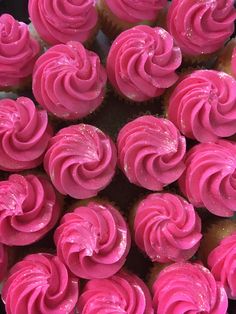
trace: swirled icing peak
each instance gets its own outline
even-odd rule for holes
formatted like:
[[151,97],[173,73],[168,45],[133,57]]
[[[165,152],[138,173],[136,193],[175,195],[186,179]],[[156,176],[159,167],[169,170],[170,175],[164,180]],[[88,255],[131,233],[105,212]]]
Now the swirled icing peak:
[[226,293],[221,283],[215,281],[213,276],[208,269],[198,264],[182,263],[175,263],[165,268],[158,276],[153,286],[154,299],[153,300],[156,314],[172,314],[174,313],[189,314],[187,313],[196,314],[202,313],[207,314],[226,314],[227,312],[228,302]]
[[121,270],[119,273],[107,279],[94,279],[89,281],[85,286],[79,299],[78,306],[78,310],[80,314],[96,314],[112,313],[121,314],[125,313],[130,314],[154,314],[150,293],[144,282],[137,276]]
[[201,142],[208,142],[217,140],[218,137],[227,137],[236,133],[236,80],[225,73],[211,70],[197,70],[182,79],[175,88],[170,97],[168,105],[168,117],[185,136],[195,139]]
[[177,180],[183,172],[185,168],[184,163],[184,159],[186,148],[185,138],[181,135],[173,123],[166,119],[154,117],[156,116],[146,115],[148,116],[142,116],[130,122],[123,127],[119,133],[117,141],[119,164],[122,170],[129,180],[130,182],[153,191],[163,190],[163,187]]
[[48,231],[54,227],[60,215],[60,205],[53,187],[49,181],[42,176],[30,175],[23,176],[21,175],[15,174],[10,176],[8,180],[4,181],[0,181],[0,242],[11,246],[14,245],[27,245],[37,241],[45,235]]
[[62,119],[79,119],[84,117],[95,110],[102,102],[104,97],[107,77],[105,69],[103,67],[97,54],[84,48],[82,44],[78,42],[69,42],[65,45],[57,45],[51,48],[42,55],[37,61],[34,69],[33,80],[33,92],[35,97],[40,104],[51,113]]
[[18,87],[25,82],[23,81],[30,76],[33,70],[33,67],[40,50],[40,47],[37,41],[30,37],[28,26],[22,22],[19,22],[14,19],[14,17],[8,14],[4,14],[0,16],[0,89],[4,89],[14,87],[14,88]]
[[8,254],[6,246],[1,243],[0,244],[0,283],[3,280],[6,274],[8,265]]
[[218,216],[227,217],[233,216],[236,209],[236,143],[224,140],[219,140],[215,143],[202,143],[195,146],[187,153],[185,164],[187,168],[179,180],[179,187],[193,205],[197,207],[206,207],[209,211]]
[[222,48],[224,44],[234,31],[234,22],[236,18],[236,10],[234,7],[234,0],[201,0],[196,1],[188,0],[173,0],[168,10],[167,21],[168,29],[172,36],[174,37],[175,41],[185,55],[196,56],[203,54],[213,53]]
[[38,313],[45,314],[73,314],[78,298],[78,279],[69,273],[65,265],[60,261],[58,257],[48,254],[32,254],[24,258],[24,259],[13,266],[4,285],[2,293],[2,298],[8,314],[17,314],[21,313],[28,314]]
[[180,49],[174,45],[173,38],[168,32],[161,28],[157,27],[153,28],[145,25],[139,25],[123,32],[116,38],[111,47],[107,60],[107,72],[109,80],[118,93],[133,101],[140,102],[149,100],[162,94],[164,90],[172,85],[177,81],[178,76],[174,71],[180,66],[182,58]]
[[78,207],[72,212],[67,214],[62,218],[60,226],[56,230],[54,237],[55,243],[57,247],[57,255],[68,267],[74,274],[81,278],[89,279],[100,278],[106,278],[113,275],[121,269],[125,262],[130,248],[130,234],[126,223],[124,219],[117,209],[108,203],[90,201],[87,205]]
[[98,19],[97,13],[94,0],[57,0],[53,1],[43,0],[29,0],[29,4],[28,6],[30,18],[36,30],[43,40],[52,45],[60,43],[65,43],[71,40],[82,42],[88,41],[95,31]]
[[178,262],[187,260],[195,254],[199,246],[201,237],[201,222],[199,217],[194,210],[193,206],[181,197],[180,196],[168,193],[155,193],[149,195],[137,204],[134,222],[134,235],[135,241],[139,248],[149,256],[153,262]]
[[52,130],[48,122],[48,117],[46,111],[37,109],[34,103],[29,98],[23,97],[19,97],[17,100],[5,99],[0,100],[0,169],[6,171],[15,171],[29,169],[36,167],[42,163],[43,155],[47,147],[48,142],[52,135]]

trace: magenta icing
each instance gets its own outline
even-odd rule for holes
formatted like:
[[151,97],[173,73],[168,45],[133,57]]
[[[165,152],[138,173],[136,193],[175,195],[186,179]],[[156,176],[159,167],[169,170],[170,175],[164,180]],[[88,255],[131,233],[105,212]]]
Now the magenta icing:
[[226,290],[227,294],[230,299],[236,299],[236,283],[235,279],[236,269],[236,233],[223,239],[219,245],[209,254],[208,259],[208,264],[211,271],[216,280],[221,282]]
[[7,14],[0,15],[0,88],[17,87],[22,83],[22,81],[30,76],[33,70],[33,67],[40,50],[40,46],[34,39],[30,37],[28,26],[22,22],[16,21],[11,15]]
[[84,48],[82,44],[78,42],[69,42],[65,45],[56,45],[45,52],[37,61],[34,69],[33,80],[33,92],[36,99],[41,105],[51,113],[60,118],[67,119],[79,119],[85,117],[96,109],[102,102],[104,97],[107,77],[105,69],[103,67],[97,54]]
[[37,109],[34,103],[29,98],[23,97],[19,97],[17,100],[5,99],[0,100],[0,118],[1,122],[0,127],[0,169],[6,171],[15,171],[29,169],[39,166],[43,160],[43,156],[48,144],[48,142],[52,135],[52,130],[48,122],[48,117],[46,111]]
[[236,18],[236,11],[234,7],[234,0],[201,0],[196,1],[188,0],[172,0],[168,12],[167,20],[168,30],[174,38],[177,44],[185,55],[197,56],[201,54],[207,54],[212,53],[223,47],[224,44],[234,31],[234,22]]
[[151,194],[138,203],[136,209],[136,213],[134,221],[134,236],[137,246],[148,255],[153,262],[159,262],[163,263],[176,261],[177,262],[188,260],[195,254],[199,246],[202,235],[201,232],[201,222],[199,216],[194,210],[193,206],[181,197],[180,196],[168,193],[154,193],[156,194]]
[[92,201],[86,205],[77,207],[73,212],[65,214],[61,221],[60,225],[56,230],[54,237],[55,243],[57,247],[57,254],[60,258],[76,276],[87,279],[104,278],[114,275],[124,264],[129,251],[131,242],[130,235],[126,222],[118,210],[108,203],[104,204]]
[[137,23],[145,21],[155,21],[157,17],[159,10],[166,6],[167,2],[167,0],[135,0],[137,1],[129,0],[104,0],[107,5],[113,14],[119,18],[120,19],[130,23]]
[[78,283],[78,279],[69,273],[65,265],[60,261],[58,257],[48,254],[32,254],[24,258],[24,259],[13,266],[4,285],[2,293],[2,298],[8,314],[34,314],[38,313],[43,314],[73,314],[77,302],[79,289]]
[[142,116],[130,122],[123,127],[119,133],[117,141],[119,164],[122,170],[129,180],[130,182],[153,191],[163,190],[163,187],[177,180],[181,175],[185,169],[184,160],[186,149],[186,142],[184,137],[179,132],[172,122],[166,119],[156,117],[149,115],[145,116]]
[[79,299],[78,306],[78,312],[81,314],[102,314],[106,313],[123,314],[125,313],[130,314],[154,314],[150,292],[144,282],[137,276],[127,272],[122,271],[107,279],[94,279],[89,281],[85,286]]
[[158,27],[154,28],[144,25],[140,25],[125,31],[117,37],[111,46],[107,60],[107,72],[109,80],[118,93],[133,101],[139,102],[148,100],[162,94],[164,90],[172,85],[177,81],[178,77],[175,71],[181,64],[182,57],[180,49],[174,45],[173,38],[168,32],[163,29]]
[[8,254],[6,246],[1,243],[0,244],[0,283],[3,280],[7,272],[8,262]]
[[236,78],[236,47],[235,47],[232,54],[231,67],[233,76]]
[[201,142],[208,142],[217,140],[218,137],[227,137],[236,133],[236,80],[232,77],[222,72],[210,70],[198,70],[184,77],[175,88],[170,97],[168,105],[168,117],[178,128],[184,135],[190,138],[195,139]]
[[203,143],[196,145],[191,149],[189,151],[186,157],[186,169],[179,181],[179,187],[193,205],[197,207],[205,207],[212,213],[219,216],[226,217],[233,216],[236,209],[236,143],[224,140],[219,140],[215,143]]
[[87,41],[93,34],[97,24],[98,18],[97,12],[95,8],[95,0],[57,0],[53,1],[43,0],[29,0],[29,4],[28,6],[30,18],[36,30],[43,40],[52,45],[60,43],[65,43],[71,40],[82,42]]
[[49,147],[45,155],[44,162],[44,168],[50,177],[54,185],[61,194],[68,195],[77,199],[84,199],[95,196],[110,183],[115,173],[117,159],[117,155],[115,146],[111,139],[99,129],[93,126],[85,124],[76,124],[62,129],[50,140]]
[[153,291],[154,297],[153,301],[156,312],[154,314],[198,314],[202,313],[207,314],[226,314],[227,312],[228,302],[226,293],[222,285],[218,282],[216,282],[213,276],[208,269],[198,264],[182,263],[176,263],[165,268],[158,276],[153,286]]

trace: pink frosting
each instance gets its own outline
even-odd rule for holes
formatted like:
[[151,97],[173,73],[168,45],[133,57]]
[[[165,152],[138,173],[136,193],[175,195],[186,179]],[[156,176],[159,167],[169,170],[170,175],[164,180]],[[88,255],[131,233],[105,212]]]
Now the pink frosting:
[[155,193],[149,195],[140,202],[137,206],[134,222],[134,227],[135,241],[138,247],[148,255],[153,262],[160,262],[164,263],[169,262],[178,262],[187,260],[195,254],[199,246],[202,237],[201,230],[201,222],[199,217],[194,210],[193,206],[181,197],[177,195],[166,193],[159,194]]
[[106,72],[100,62],[98,55],[91,51],[87,50],[78,42],[70,42],[65,45],[57,45],[51,48],[38,59],[34,68],[33,81],[33,92],[35,97],[40,104],[51,113],[60,118],[67,119],[79,119],[84,117],[95,110],[102,102],[104,97],[107,77]]
[[230,299],[236,299],[236,283],[235,279],[236,269],[236,232],[234,234],[223,239],[219,245],[209,254],[208,259],[208,264],[210,268],[212,273],[216,280],[221,282],[226,290],[227,294]]
[[106,313],[123,314],[154,314],[150,293],[144,282],[138,277],[127,272],[122,271],[117,274],[107,279],[94,279],[89,281],[86,285],[79,299],[78,306],[78,310],[80,314],[102,314]]
[[75,306],[77,302],[79,289],[78,283],[78,279],[71,275],[64,264],[60,261],[58,257],[48,254],[33,254],[28,256],[14,266],[11,270],[3,288],[2,295],[3,302],[5,303],[7,313],[10,314],[34,314],[38,313],[43,314],[73,314]]
[[139,23],[145,21],[155,21],[157,17],[159,10],[163,8],[167,4],[167,0],[135,0],[137,1],[129,0],[105,0],[105,2],[113,14],[119,18],[120,19],[130,23]]
[[197,56],[201,54],[207,54],[215,52],[222,47],[226,41],[234,31],[234,22],[236,18],[236,11],[234,7],[234,0],[203,0],[199,1],[185,0],[172,0],[171,4],[168,11],[167,22],[169,31],[175,39],[176,42],[184,54],[193,56]]
[[87,41],[93,34],[97,24],[98,18],[97,12],[95,8],[95,0],[56,0],[52,1],[44,0],[29,0],[29,4],[28,6],[30,18],[36,30],[43,40],[52,45],[60,43],[65,43],[71,40],[82,42]]
[[168,117],[179,129],[185,136],[195,139],[201,142],[208,142],[217,140],[218,137],[227,137],[236,133],[236,80],[232,77],[222,72],[210,70],[198,70],[186,76],[175,88],[170,97],[168,107]]
[[62,129],[50,140],[49,147],[44,159],[44,166],[54,185],[61,194],[68,195],[77,199],[85,199],[91,197],[96,196],[98,192],[106,187],[111,181],[115,173],[117,159],[117,155],[115,146],[111,139],[99,129],[93,126],[85,124],[80,124],[78,125],[72,125]]
[[232,73],[236,79],[236,47],[235,47],[232,54],[231,67]]
[[43,155],[47,147],[49,139],[51,138],[52,130],[49,125],[46,111],[37,109],[32,101],[29,98],[21,97],[16,100],[8,99],[4,99],[0,100],[0,121],[1,119],[0,128],[0,170],[13,171],[29,169],[36,167],[42,163]]
[[29,175],[24,176],[15,174],[16,175],[11,175],[7,181],[0,181],[0,242],[10,245],[28,245],[42,238],[48,231],[54,227],[60,215],[60,205],[54,190],[52,186],[48,180],[41,176]]
[[115,274],[124,264],[130,248],[130,234],[126,222],[118,210],[108,203],[104,204],[92,201],[86,205],[77,207],[73,212],[67,214],[62,218],[60,226],[57,229],[54,236],[55,243],[57,247],[57,254],[60,258],[76,276],[87,279],[102,278],[106,278]]
[[184,160],[186,148],[185,138],[181,136],[178,130],[173,123],[166,119],[146,115],[138,118],[130,122],[123,127],[119,133],[117,141],[118,148],[119,164],[122,170],[129,180],[130,182],[153,191],[163,190],[163,187],[177,180],[181,175],[185,169]]
[[0,283],[3,280],[7,272],[8,262],[8,254],[6,246],[4,246],[1,242],[0,245]]
[[33,67],[40,50],[40,46],[30,35],[27,25],[21,22],[16,21],[12,16],[7,14],[0,15],[0,88],[17,87],[22,83],[22,81],[30,76],[33,70]]
[[182,263],[176,263],[165,268],[158,276],[153,286],[154,299],[153,300],[156,312],[156,314],[197,314],[201,313],[208,314],[223,314],[227,313],[228,302],[226,293],[221,283],[215,281],[213,276],[208,269],[198,264]]
[[149,100],[162,94],[164,90],[172,85],[177,81],[178,76],[174,71],[180,66],[182,58],[180,49],[174,45],[172,36],[168,32],[163,29],[158,27],[154,28],[144,25],[140,25],[125,31],[118,36],[111,46],[107,60],[107,71],[109,80],[118,93],[133,101],[140,102]]
[[224,140],[219,140],[215,143],[204,143],[194,146],[188,153],[186,159],[186,169],[179,181],[179,187],[193,205],[197,207],[206,207],[209,211],[218,216],[227,217],[233,216],[236,209],[236,143]]

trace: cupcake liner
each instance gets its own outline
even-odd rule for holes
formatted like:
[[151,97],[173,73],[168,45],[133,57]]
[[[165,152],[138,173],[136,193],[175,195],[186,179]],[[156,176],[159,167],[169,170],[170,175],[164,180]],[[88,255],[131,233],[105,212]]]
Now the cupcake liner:
[[230,75],[232,75],[231,64],[232,55],[233,51],[236,46],[236,38],[234,38],[229,41],[219,55],[216,61],[215,68],[217,70],[225,72]]

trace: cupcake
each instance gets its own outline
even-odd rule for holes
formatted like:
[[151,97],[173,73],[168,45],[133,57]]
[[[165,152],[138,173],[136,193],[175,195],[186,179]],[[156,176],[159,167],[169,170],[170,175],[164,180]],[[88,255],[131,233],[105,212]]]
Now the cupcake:
[[1,243],[0,244],[0,284],[5,277],[7,272],[8,262],[8,252],[6,246]]
[[56,194],[51,184],[44,176],[31,174],[23,176],[24,175],[12,174],[7,181],[0,181],[0,242],[10,246],[22,246],[34,243],[47,234],[55,225],[60,215],[60,203]]
[[44,42],[50,45],[54,45],[62,43],[66,43],[69,41],[77,41],[83,43],[87,43],[91,41],[96,34],[98,29],[98,15],[95,6],[95,1],[91,0],[82,0],[78,1],[64,0],[53,1],[43,0],[29,0],[28,9],[30,18],[34,28]]
[[197,70],[185,76],[177,85],[171,94],[167,102],[168,119],[172,121],[175,125],[185,136],[200,142],[213,142],[222,137],[229,137],[236,133],[236,80],[231,76],[223,72],[208,70]]
[[154,262],[164,263],[185,261],[191,258],[196,252],[199,246],[202,235],[201,232],[201,221],[198,215],[195,211],[192,205],[185,200],[180,196],[168,193],[153,193],[144,198],[135,206],[133,227],[134,231],[134,239],[138,247]]
[[108,54],[106,67],[109,80],[116,92],[124,99],[134,102],[145,102],[161,95],[165,90],[171,86],[177,81],[178,77],[175,71],[181,64],[182,57],[180,49],[174,45],[173,38],[168,32],[161,28],[157,27],[153,28],[145,25],[140,25],[125,31],[118,36],[113,43]]
[[50,177],[52,182],[56,188],[61,194],[70,196],[77,199],[84,199],[96,196],[98,192],[104,189],[111,181],[115,173],[117,159],[117,155],[115,145],[109,137],[96,127],[86,124],[77,124],[62,129],[49,141],[49,147],[45,155],[44,162],[44,168]]
[[220,70],[225,72],[231,75],[235,78],[236,78],[236,38],[231,39],[222,51],[220,55],[218,56],[216,68]]
[[97,54],[84,48],[82,44],[78,42],[67,42],[69,43],[54,46],[44,53],[37,61],[34,69],[33,80],[33,93],[38,103],[52,114],[59,118],[67,120],[80,119],[88,115],[100,106],[104,99],[107,76],[105,70],[101,64],[100,60]]
[[100,202],[91,200],[86,205],[76,206],[73,212],[68,213],[64,215],[59,226],[56,230],[54,235],[54,239],[57,249],[57,256],[66,264],[70,271],[78,277],[87,279],[104,278],[110,277],[119,271],[123,266],[130,248],[130,234],[126,223],[120,212],[112,205],[108,202]]
[[78,298],[79,287],[78,284],[78,279],[69,273],[65,265],[61,262],[57,256],[42,253],[29,255],[13,266],[3,287],[2,295],[2,299],[5,304],[7,314],[17,314],[21,313],[28,314],[36,313],[47,314],[51,313],[70,314],[74,313],[74,311]]
[[34,39],[31,36],[27,25],[14,19],[14,17],[8,14],[4,14],[0,16],[0,87],[0,91],[5,90],[12,90],[21,89],[27,85],[30,82],[34,64],[39,54],[40,50],[40,46],[38,42]]
[[225,43],[230,37],[234,31],[234,22],[236,18],[236,10],[234,7],[234,0],[205,0],[201,1],[183,0],[173,0],[169,8],[167,18],[167,29],[174,38],[176,43],[181,49],[184,61],[188,63],[195,63],[208,61],[223,47]]
[[48,122],[47,112],[43,110],[37,109],[33,101],[25,97],[20,97],[16,100],[10,99],[4,99],[0,100],[0,118],[1,122],[0,127],[0,170],[9,171],[17,171],[35,168],[40,165],[43,160],[43,156],[48,145],[49,140],[52,135],[52,130]]
[[224,140],[219,140],[215,143],[202,143],[191,148],[187,154],[185,163],[186,168],[183,174],[179,180],[179,188],[188,199],[194,206],[199,208],[204,207],[209,210],[212,214],[223,217],[229,217],[233,216],[236,209],[236,179],[235,175],[236,163],[236,144],[232,142]]
[[184,137],[179,132],[172,122],[166,119],[156,117],[149,115],[142,116],[126,124],[119,132],[117,141],[119,165],[121,169],[131,183],[153,191],[160,191],[167,185],[177,180],[181,175],[185,169],[184,160],[186,149],[186,142]]
[[150,292],[144,282],[140,278],[133,274],[121,270],[118,274],[106,279],[94,279],[89,281],[84,288],[78,302],[78,311],[80,314],[107,313],[116,313],[139,314],[154,314]]
[[181,263],[176,263],[169,266],[160,272],[155,281],[153,287],[153,301],[155,312],[157,314],[189,313],[194,314],[200,313],[219,314],[227,314],[228,301],[226,293],[221,283],[215,281],[213,276],[208,269],[199,264]]

